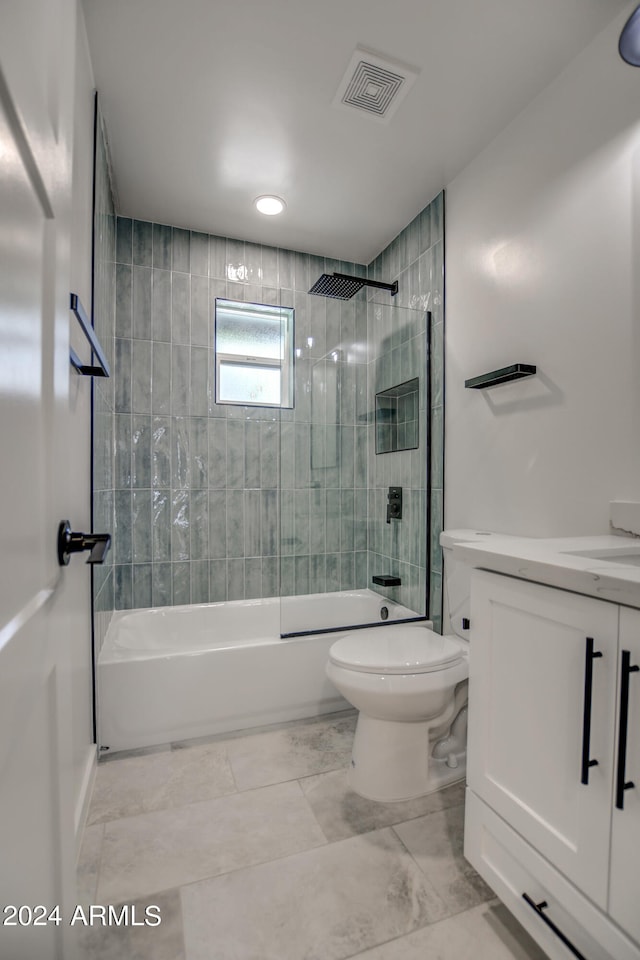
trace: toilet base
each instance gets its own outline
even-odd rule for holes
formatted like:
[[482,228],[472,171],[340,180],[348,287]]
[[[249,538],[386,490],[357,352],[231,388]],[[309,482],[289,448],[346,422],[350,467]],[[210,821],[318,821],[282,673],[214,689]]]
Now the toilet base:
[[466,753],[456,755],[457,766],[447,766],[447,760],[430,758],[429,730],[434,720],[411,723],[382,720],[364,715],[360,711],[355,733],[348,779],[349,788],[364,798],[380,802],[395,802],[418,798],[457,781],[464,780],[466,771]]

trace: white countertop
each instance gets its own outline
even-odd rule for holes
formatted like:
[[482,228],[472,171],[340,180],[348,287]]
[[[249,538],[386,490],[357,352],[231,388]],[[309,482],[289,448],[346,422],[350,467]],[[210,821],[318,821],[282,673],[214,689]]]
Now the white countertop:
[[[640,538],[621,536],[599,536],[564,538],[528,538],[481,532],[475,532],[472,539],[455,545],[453,549],[454,558],[461,560],[472,566],[564,589],[633,607],[640,608]],[[616,557],[616,561],[595,557],[575,556],[576,552],[597,552],[614,549],[619,554],[630,553],[628,562],[623,555]],[[447,531],[455,538],[457,531]]]

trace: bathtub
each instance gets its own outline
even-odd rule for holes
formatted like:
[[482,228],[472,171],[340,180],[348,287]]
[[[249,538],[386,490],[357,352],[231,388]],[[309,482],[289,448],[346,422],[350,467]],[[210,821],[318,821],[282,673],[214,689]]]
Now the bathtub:
[[[113,752],[200,737],[339,711],[349,707],[324,674],[330,645],[350,628],[333,632],[308,633],[321,622],[325,629],[344,624],[380,623],[386,606],[389,624],[400,619],[418,617],[413,611],[387,600],[369,589],[282,599],[275,598],[115,612],[97,662],[99,746]],[[281,638],[281,633],[305,632],[303,636]],[[319,606],[325,611],[324,619],[318,620]]]

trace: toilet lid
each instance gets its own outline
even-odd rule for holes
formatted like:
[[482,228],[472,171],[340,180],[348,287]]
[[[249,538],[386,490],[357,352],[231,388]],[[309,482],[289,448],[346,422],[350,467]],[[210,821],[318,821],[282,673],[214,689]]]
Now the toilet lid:
[[345,668],[368,673],[400,674],[433,672],[449,666],[463,659],[463,648],[455,638],[436,634],[428,628],[399,626],[357,631],[340,638],[330,647],[329,658],[335,664]]

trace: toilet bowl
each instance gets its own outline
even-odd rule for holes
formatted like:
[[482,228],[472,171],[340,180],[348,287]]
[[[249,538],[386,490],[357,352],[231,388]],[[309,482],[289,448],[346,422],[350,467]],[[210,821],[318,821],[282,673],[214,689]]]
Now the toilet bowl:
[[338,690],[359,712],[348,779],[351,789],[366,798],[379,801],[398,801],[416,798],[464,777],[464,735],[460,736],[451,728],[455,720],[461,729],[465,709],[468,668],[466,642],[455,636],[441,636],[425,626],[399,624],[387,627],[360,630],[341,637],[330,649],[326,672]]

